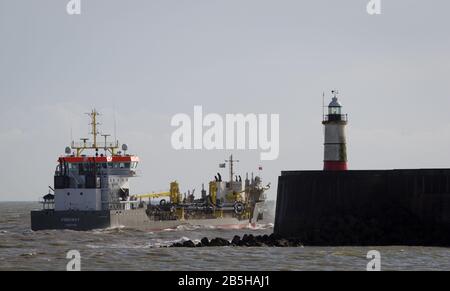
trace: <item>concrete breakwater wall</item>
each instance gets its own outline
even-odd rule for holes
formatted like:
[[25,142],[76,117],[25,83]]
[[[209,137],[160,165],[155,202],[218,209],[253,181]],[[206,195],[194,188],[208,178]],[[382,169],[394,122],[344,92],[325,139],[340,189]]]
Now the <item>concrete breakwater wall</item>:
[[285,171],[279,176],[274,234],[282,237],[299,239],[305,245],[411,245],[434,246],[450,246],[450,169],[420,169],[412,170],[326,171]]

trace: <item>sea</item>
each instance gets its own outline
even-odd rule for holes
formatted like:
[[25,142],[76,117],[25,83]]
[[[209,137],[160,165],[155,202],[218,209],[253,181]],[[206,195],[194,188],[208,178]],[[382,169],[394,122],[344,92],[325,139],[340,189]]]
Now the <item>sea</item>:
[[65,271],[70,261],[67,256],[70,251],[77,251],[80,255],[80,269],[88,271],[124,270],[147,271],[213,271],[311,271],[315,270],[366,271],[373,258],[368,258],[368,252],[374,250],[379,252],[379,261],[381,270],[402,270],[406,271],[423,270],[450,270],[450,248],[394,246],[390,247],[302,247],[288,248],[266,247],[214,247],[192,248],[166,248],[171,244],[186,240],[199,241],[204,237],[212,238],[219,237],[231,240],[234,235],[252,234],[257,235],[273,233],[273,210],[263,223],[243,229],[221,229],[210,227],[188,227],[182,226],[157,232],[146,232],[123,228],[97,230],[82,232],[66,230],[35,231],[30,230],[30,210],[40,208],[36,202],[1,202],[0,207],[0,271]]

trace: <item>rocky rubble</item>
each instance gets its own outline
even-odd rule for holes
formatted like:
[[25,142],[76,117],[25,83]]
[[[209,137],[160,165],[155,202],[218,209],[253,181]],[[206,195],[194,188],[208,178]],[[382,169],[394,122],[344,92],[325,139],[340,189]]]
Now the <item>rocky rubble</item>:
[[191,248],[198,247],[221,247],[225,246],[240,247],[301,247],[302,243],[298,240],[287,239],[277,236],[273,234],[269,235],[261,235],[255,236],[251,234],[246,234],[242,237],[235,235],[231,241],[223,238],[214,238],[210,240],[206,237],[196,244],[190,240],[182,242],[178,242],[171,245],[170,247],[187,247]]

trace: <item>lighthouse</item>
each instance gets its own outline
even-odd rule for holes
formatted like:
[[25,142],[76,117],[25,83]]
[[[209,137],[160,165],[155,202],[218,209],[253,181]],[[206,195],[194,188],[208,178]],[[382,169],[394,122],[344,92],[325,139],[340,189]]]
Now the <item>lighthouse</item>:
[[339,91],[332,91],[333,97],[327,108],[327,114],[324,114],[322,123],[324,126],[324,171],[343,171],[347,170],[347,161],[346,140],[345,129],[348,120],[347,115],[342,113],[342,106],[337,97]]

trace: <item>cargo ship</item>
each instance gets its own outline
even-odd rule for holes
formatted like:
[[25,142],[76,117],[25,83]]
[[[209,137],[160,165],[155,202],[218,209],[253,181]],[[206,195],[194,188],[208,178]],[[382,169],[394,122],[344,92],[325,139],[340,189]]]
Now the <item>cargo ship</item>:
[[[229,179],[224,181],[219,172],[209,184],[208,192],[202,184],[201,197],[195,198],[195,190],[182,194],[177,180],[172,182],[167,192],[130,195],[130,179],[137,177],[137,168],[140,161],[138,156],[127,153],[129,147],[125,144],[119,146],[119,141],[108,142],[109,135],[99,133],[97,120],[100,113],[93,109],[89,114],[92,140],[83,137],[79,143],[72,142],[65,150],[65,154],[58,158],[54,176],[54,184],[40,202],[43,209],[31,211],[31,230],[66,229],[84,231],[98,229],[123,227],[151,231],[175,228],[181,225],[206,226],[215,226],[221,228],[239,228],[251,226],[263,219],[266,196],[265,192],[270,188],[270,184],[263,186],[261,178],[252,173],[250,179],[248,173],[244,181],[241,176],[234,174],[235,162],[232,155],[225,163],[220,164],[219,168],[229,168]],[[102,137],[102,141],[97,140]]]

